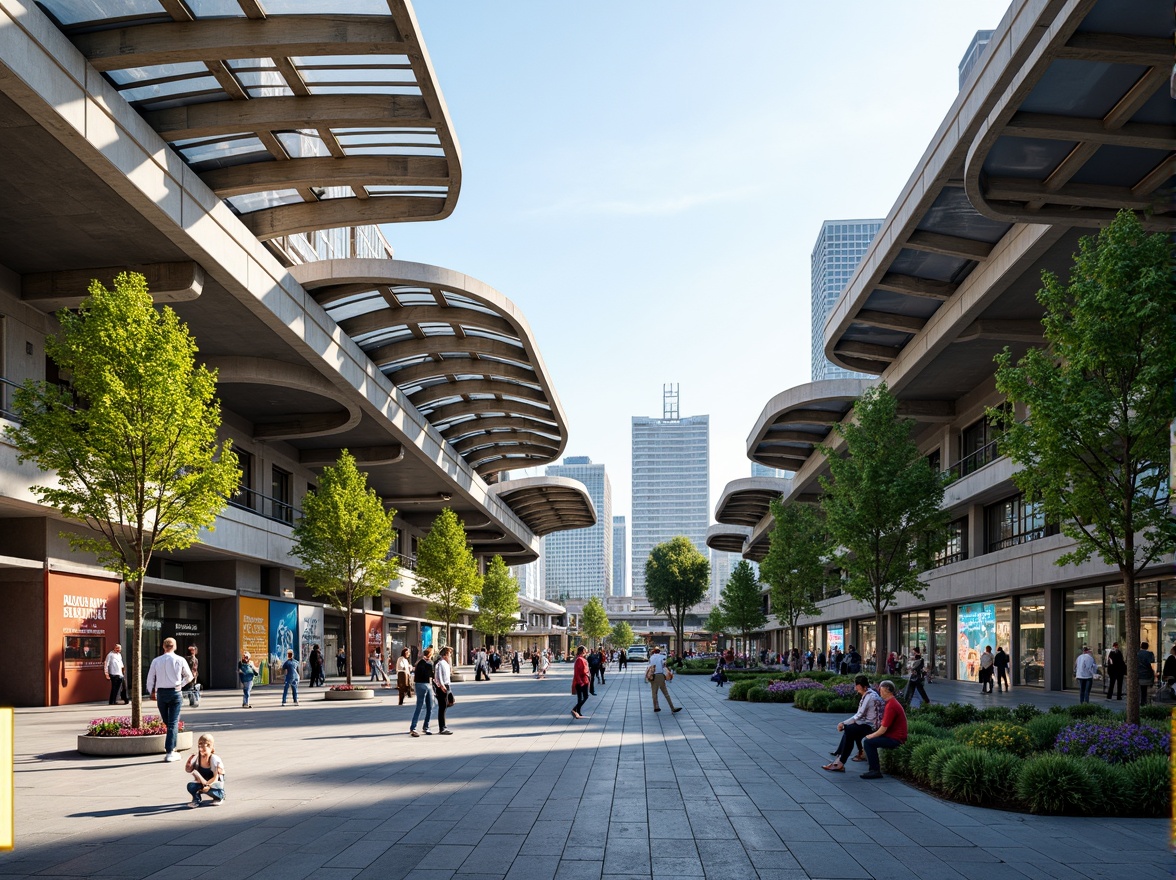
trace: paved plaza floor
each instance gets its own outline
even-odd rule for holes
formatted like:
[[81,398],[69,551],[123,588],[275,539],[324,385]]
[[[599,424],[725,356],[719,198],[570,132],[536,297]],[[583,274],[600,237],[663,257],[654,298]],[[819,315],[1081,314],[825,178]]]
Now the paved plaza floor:
[[[970,878],[1109,878],[1139,880],[1173,876],[1167,821],[1040,817],[949,804],[891,778],[874,781],[820,771],[836,741],[834,716],[801,712],[788,705],[732,703],[703,676],[678,676],[671,689],[686,711],[653,713],[642,667],[608,675],[581,722],[571,718],[570,666],[559,666],[547,680],[504,672],[489,682],[457,684],[449,720],[454,736],[408,737],[412,706],[398,706],[394,689],[364,703],[324,703],[321,691],[303,689],[302,706],[281,708],[279,687],[255,690],[252,710],[241,709],[239,693],[209,693],[198,709],[184,708],[183,719],[193,732],[213,732],[227,769],[227,803],[188,810],[183,765],[152,758],[90,759],[75,752],[76,736],[90,718],[108,714],[106,705],[17,710],[17,849],[0,855],[0,876],[321,880],[544,880],[876,878],[883,880]],[[1027,689],[981,698],[973,684],[936,683],[931,698],[1010,704],[1030,700],[1046,705],[1076,699]]]

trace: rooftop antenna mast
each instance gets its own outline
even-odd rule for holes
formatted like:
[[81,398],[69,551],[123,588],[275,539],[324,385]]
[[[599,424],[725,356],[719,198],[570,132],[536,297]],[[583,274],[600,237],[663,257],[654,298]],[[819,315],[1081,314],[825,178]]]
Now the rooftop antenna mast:
[[663,419],[676,421],[679,420],[679,387],[677,383],[663,385]]

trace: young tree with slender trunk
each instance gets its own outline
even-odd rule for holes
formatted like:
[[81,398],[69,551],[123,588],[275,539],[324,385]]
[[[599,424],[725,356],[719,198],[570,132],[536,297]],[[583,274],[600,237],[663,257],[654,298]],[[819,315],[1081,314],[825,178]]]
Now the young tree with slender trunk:
[[181,550],[197,542],[200,529],[210,529],[241,477],[229,441],[217,442],[221,406],[215,395],[216,373],[196,363],[197,344],[171,308],[155,309],[143,275],[123,272],[116,276],[112,291],[94,280],[78,312],[59,311],[60,332],[47,340],[47,353],[71,382],[65,389],[45,382],[28,382],[15,393],[14,406],[20,425],[6,430],[22,462],[30,460],[56,482],[31,489],[43,502],[56,508],[67,519],[85,524],[90,533],[65,533],[73,549],[93,553],[103,566],[122,575],[133,601],[129,671],[132,727],[142,722],[142,680],[143,580],[153,553]]
[[626,621],[620,621],[613,625],[609,637],[612,644],[615,648],[627,650],[630,646],[634,644],[635,636],[634,632],[630,624]]
[[767,623],[767,616],[763,609],[763,601],[761,586],[749,561],[741,560],[732,571],[731,575],[721,594],[719,606],[722,618],[728,628],[738,631],[742,638],[744,652],[750,654],[749,643],[750,633],[764,629]]
[[776,617],[790,627],[790,647],[798,646],[797,629],[800,617],[819,614],[817,600],[823,597],[830,578],[826,567],[831,553],[819,508],[798,502],[785,505],[780,499],[774,499],[769,503],[775,526],[769,537],[769,552],[760,566],[761,574],[771,587],[770,598],[771,608]]
[[434,521],[428,534],[419,542],[416,567],[417,581],[412,592],[430,602],[430,615],[444,622],[446,626],[446,645],[452,645],[452,624],[463,610],[471,607],[481,593],[482,581],[476,561],[468,546],[464,527],[452,509],[444,508]]
[[1095,555],[1119,570],[1125,612],[1127,679],[1126,719],[1132,724],[1139,721],[1138,652],[1141,641],[1137,582],[1142,572],[1176,550],[1176,523],[1169,509],[1169,428],[1176,416],[1173,386],[1176,376],[1176,290],[1171,237],[1161,234],[1147,235],[1134,213],[1124,210],[1095,237],[1082,238],[1068,285],[1046,271],[1038,299],[1045,309],[1043,322],[1046,347],[1030,349],[1014,366],[1008,350],[998,356],[997,387],[1011,401],[1028,405],[1029,420],[1009,426],[999,441],[999,450],[1023,466],[1012,478],[1026,496],[1039,500],[1045,514],[1076,546],[1057,559],[1057,565],[1083,562]]
[[721,608],[715,604],[711,609],[704,623],[704,627],[712,636],[717,643],[719,638],[728,628],[727,622],[723,615]]
[[513,629],[518,620],[519,606],[519,584],[511,574],[502,556],[496,554],[491,560],[483,579],[481,594],[478,600],[479,611],[474,623],[475,627],[492,638],[495,645],[499,645],[500,637]]
[[867,390],[854,406],[852,421],[833,427],[846,443],[844,457],[828,447],[820,447],[829,464],[831,478],[820,478],[824,493],[821,504],[834,561],[846,575],[845,589],[852,597],[869,605],[875,613],[877,658],[884,658],[888,649],[883,614],[901,592],[923,598],[920,573],[930,568],[935,549],[942,544],[948,515],[941,509],[944,487],[942,476],[935,472],[910,437],[913,421],[898,418],[896,400],[884,383]]
[[683,535],[654,546],[645,564],[646,595],[654,609],[670,617],[677,641],[676,650],[684,650],[684,622],[687,612],[705,598],[710,576],[710,561]]
[[[397,558],[391,554],[396,537],[393,527],[395,510],[387,510],[373,489],[367,487],[367,475],[358,470],[354,457],[344,450],[336,464],[323,469],[318,488],[307,493],[303,500],[303,516],[294,526],[295,543],[290,553],[301,561],[307,585],[315,595],[325,598],[345,615],[345,657],[353,658],[351,613],[360,599],[380,594],[399,573]],[[352,684],[352,664],[347,663],[346,684]]]
[[608,619],[606,611],[600,599],[594,596],[585,603],[581,613],[581,629],[584,635],[594,644],[607,636],[611,628]]

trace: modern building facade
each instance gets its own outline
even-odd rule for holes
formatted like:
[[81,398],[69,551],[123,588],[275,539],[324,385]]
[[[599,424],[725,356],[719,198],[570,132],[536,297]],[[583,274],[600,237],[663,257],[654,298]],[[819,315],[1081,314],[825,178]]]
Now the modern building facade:
[[862,375],[830,362],[824,351],[824,330],[829,313],[857,268],[863,256],[881,225],[882,220],[830,220],[823,223],[811,255],[811,377],[813,381],[854,377]]
[[709,415],[679,418],[677,385],[664,388],[663,418],[632,417],[632,512],[631,557],[632,596],[643,596],[645,563],[653,547],[679,535],[688,537],[702,553],[707,554],[706,536],[709,519]]
[[631,589],[628,582],[628,558],[627,521],[625,516],[613,516],[613,595],[620,596],[631,596]]
[[[817,444],[838,445],[830,428],[851,416],[852,403],[873,383],[883,379],[899,400],[900,414],[915,420],[914,440],[950,481],[943,502],[951,518],[950,535],[933,568],[923,573],[925,598],[904,595],[884,619],[886,643],[907,654],[916,645],[927,651],[939,676],[975,681],[979,651],[998,643],[1011,653],[1013,685],[1057,690],[1073,687],[1074,658],[1089,644],[1100,659],[1113,642],[1127,643],[1118,571],[1096,558],[1080,564],[1055,564],[1074,546],[1011,481],[1016,467],[999,450],[984,410],[1006,404],[995,387],[993,356],[1007,347],[1015,358],[1044,342],[1037,292],[1043,269],[1067,278],[1081,237],[1096,232],[1122,208],[1135,209],[1146,228],[1171,235],[1175,229],[1176,112],[1168,84],[1171,73],[1171,7],[1161,2],[1057,4],[1040,0],[1015,0],[988,45],[828,318],[822,351],[838,367],[865,372],[872,378],[819,381],[785,390],[767,403],[748,436],[748,458],[795,473],[782,496],[788,504],[817,502],[828,465]],[[878,638],[870,608],[842,594],[820,601],[820,613],[801,622],[800,647],[824,648],[850,640],[870,653]],[[1162,655],[1176,642],[1176,568],[1170,554],[1144,572],[1140,588],[1141,637]],[[728,486],[711,531],[712,547],[740,542],[746,558],[763,559],[772,525],[765,505],[732,504],[744,495]],[[777,649],[788,646],[789,632],[776,624],[767,634]],[[1155,142],[1134,137],[1137,125],[1157,125]],[[1019,420],[1032,415],[1018,408],[1011,415]]]
[[[170,304],[195,337],[201,361],[218,370],[223,436],[231,438],[242,470],[240,487],[200,545],[155,557],[147,575],[143,656],[152,658],[167,635],[198,647],[205,686],[236,687],[236,661],[244,648],[263,661],[263,681],[288,647],[304,660],[314,643],[332,657],[352,633],[351,670],[362,673],[370,649],[437,643],[444,635],[413,588],[416,546],[438,513],[448,506],[465,522],[472,552],[482,562],[499,552],[512,564],[534,560],[542,534],[593,524],[597,515],[583,485],[544,478],[499,482],[500,474],[556,461],[567,444],[565,418],[530,329],[513,302],[475,278],[440,267],[398,260],[376,224],[445,219],[456,207],[461,186],[461,152],[413,11],[407,0],[337,5],[312,14],[306,4],[139,2],[131,4],[13,0],[0,7],[0,166],[8,196],[0,210],[0,424],[13,424],[12,385],[58,377],[45,356],[45,339],[56,330],[55,310],[78,305],[89,283],[131,268],[143,273],[157,302]],[[101,659],[116,641],[130,646],[126,597],[117,577],[70,547],[61,532],[80,528],[39,502],[31,487],[47,479],[0,439],[0,604],[8,624],[0,704],[57,705],[105,698]],[[289,552],[302,498],[345,447],[355,456],[373,488],[396,512],[401,577],[348,613],[337,612],[308,590]],[[454,636],[460,657],[471,638],[470,614],[462,614]]]
[[592,526],[549,535],[544,541],[544,596],[549,601],[572,599],[584,600],[612,595],[613,549],[612,504],[611,484],[603,464],[595,464],[587,456],[568,456],[559,464],[546,467],[546,476],[573,480],[585,486],[598,515],[597,520]]

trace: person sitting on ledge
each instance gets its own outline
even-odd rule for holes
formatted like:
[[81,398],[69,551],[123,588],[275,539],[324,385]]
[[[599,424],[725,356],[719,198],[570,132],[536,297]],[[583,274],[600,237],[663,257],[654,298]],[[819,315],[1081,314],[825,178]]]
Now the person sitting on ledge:
[[837,756],[837,760],[823,766],[822,769],[832,772],[843,772],[845,762],[856,745],[857,753],[853,761],[865,761],[866,757],[862,744],[863,738],[879,726],[884,710],[884,702],[877,692],[869,688],[869,679],[865,674],[858,674],[855,679],[854,686],[860,698],[858,709],[854,716],[838,724],[837,728],[842,734],[841,740],[836,750],[830,754]]
[[864,750],[869,764],[869,770],[860,777],[864,779],[882,779],[877,750],[881,748],[889,749],[901,746],[907,740],[907,720],[901,703],[896,697],[894,684],[889,680],[883,680],[879,685],[879,693],[885,702],[880,726],[863,739]]

